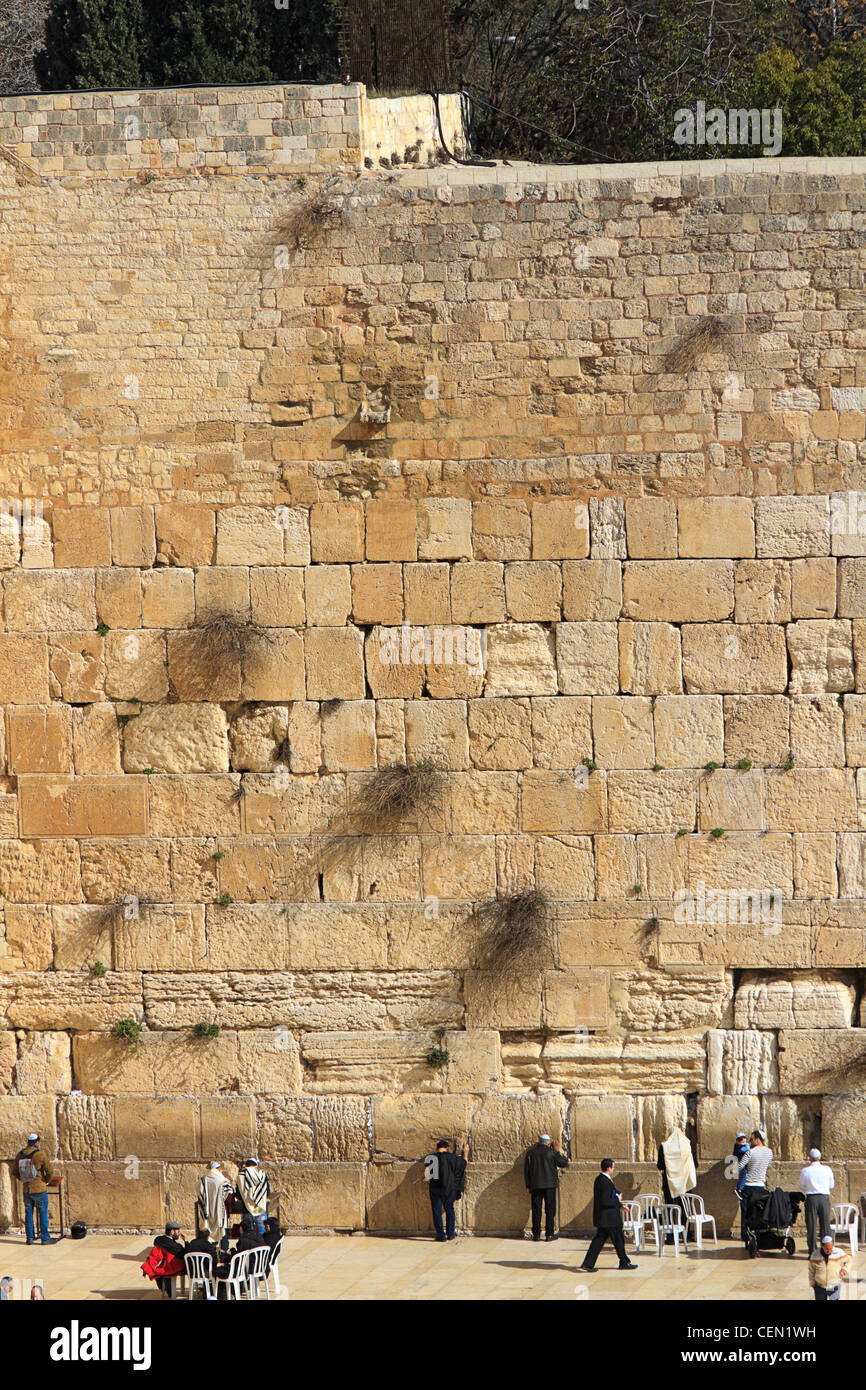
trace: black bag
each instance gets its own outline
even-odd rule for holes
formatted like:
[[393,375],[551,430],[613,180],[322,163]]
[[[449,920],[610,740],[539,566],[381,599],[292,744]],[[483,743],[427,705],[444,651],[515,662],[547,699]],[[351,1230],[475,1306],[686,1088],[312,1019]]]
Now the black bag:
[[77,1240],[84,1238],[87,1232],[87,1228],[85,1223],[81,1221],[75,1221],[70,1228],[70,1237]]

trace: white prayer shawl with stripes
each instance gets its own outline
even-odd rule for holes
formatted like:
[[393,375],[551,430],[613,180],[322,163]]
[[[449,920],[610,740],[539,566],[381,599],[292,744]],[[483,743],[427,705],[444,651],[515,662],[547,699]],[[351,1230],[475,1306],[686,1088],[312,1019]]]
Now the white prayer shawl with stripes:
[[218,1241],[228,1228],[229,1221],[226,1206],[226,1200],[232,1193],[232,1186],[221,1172],[213,1170],[202,1177],[199,1189],[199,1201],[202,1209],[204,1222],[211,1240]]
[[267,1211],[268,1181],[267,1176],[258,1166],[249,1166],[238,1173],[237,1184],[238,1193],[248,1213],[254,1217],[266,1215]]

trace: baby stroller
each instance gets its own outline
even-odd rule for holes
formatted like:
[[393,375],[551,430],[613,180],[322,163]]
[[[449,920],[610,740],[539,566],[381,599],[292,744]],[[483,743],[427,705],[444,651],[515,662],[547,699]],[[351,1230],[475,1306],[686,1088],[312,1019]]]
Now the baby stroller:
[[784,1249],[789,1257],[795,1254],[796,1245],[790,1229],[798,1219],[801,1207],[805,1199],[802,1192],[778,1188],[759,1196],[749,1196],[749,1203],[747,1207],[745,1195],[748,1189],[738,1195],[741,1204],[743,1220],[742,1224],[744,1244],[750,1258],[756,1258],[760,1251],[776,1251]]

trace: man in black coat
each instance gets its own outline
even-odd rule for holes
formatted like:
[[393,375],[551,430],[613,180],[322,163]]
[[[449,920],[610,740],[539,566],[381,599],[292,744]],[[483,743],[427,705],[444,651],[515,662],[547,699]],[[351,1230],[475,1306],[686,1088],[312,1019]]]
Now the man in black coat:
[[525,1186],[530,1193],[531,1205],[532,1239],[539,1242],[541,1238],[542,1206],[545,1214],[545,1233],[547,1242],[557,1239],[555,1228],[556,1220],[556,1195],[558,1180],[558,1169],[568,1167],[568,1159],[559,1151],[559,1143],[546,1134],[542,1134],[537,1144],[527,1150],[524,1163]]
[[593,1211],[593,1221],[596,1231],[580,1268],[585,1272],[594,1272],[597,1257],[609,1237],[619,1258],[619,1266],[621,1270],[638,1268],[629,1260],[625,1247],[621,1196],[613,1180],[614,1160],[608,1157],[601,1160],[601,1171],[594,1182]]
[[[436,1241],[441,1242],[455,1239],[455,1202],[462,1197],[465,1185],[466,1159],[469,1151],[468,1140],[463,1146],[461,1154],[452,1153],[447,1139],[440,1139],[436,1145],[436,1152],[424,1161],[429,1175],[429,1193]],[[443,1228],[443,1210],[446,1222]]]

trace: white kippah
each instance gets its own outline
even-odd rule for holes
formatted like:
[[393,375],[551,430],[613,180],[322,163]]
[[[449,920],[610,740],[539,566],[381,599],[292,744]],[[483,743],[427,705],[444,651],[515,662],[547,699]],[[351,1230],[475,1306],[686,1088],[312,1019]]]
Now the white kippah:
[[810,1150],[810,1155],[809,1155],[812,1160],[820,1160],[821,1156],[821,1150],[814,1148]]

